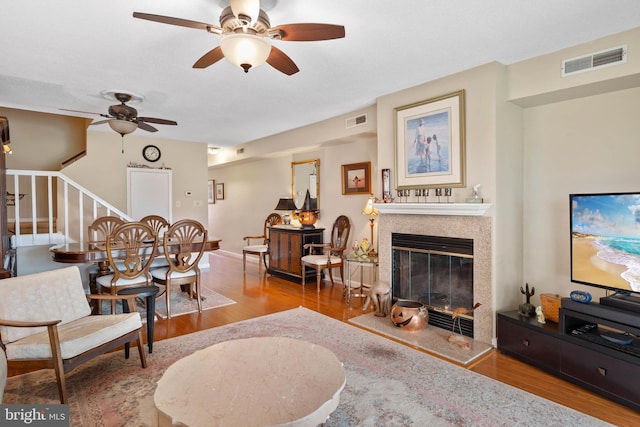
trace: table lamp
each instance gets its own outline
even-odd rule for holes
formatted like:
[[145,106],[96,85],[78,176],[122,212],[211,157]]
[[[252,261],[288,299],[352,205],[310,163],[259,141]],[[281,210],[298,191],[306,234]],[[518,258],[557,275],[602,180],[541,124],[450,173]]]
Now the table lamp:
[[377,255],[374,244],[374,224],[375,218],[378,214],[378,210],[373,205],[376,200],[372,194],[368,199],[366,204],[362,212],[365,215],[369,215],[370,226],[371,234],[371,249],[368,255],[373,256]]
[[315,228],[314,225],[317,219],[317,198],[311,198],[309,190],[307,190],[304,201],[297,218],[300,222],[304,228]]
[[280,198],[275,210],[284,211],[283,216],[283,223],[290,226],[291,220],[290,212],[296,210],[297,208],[292,198]]

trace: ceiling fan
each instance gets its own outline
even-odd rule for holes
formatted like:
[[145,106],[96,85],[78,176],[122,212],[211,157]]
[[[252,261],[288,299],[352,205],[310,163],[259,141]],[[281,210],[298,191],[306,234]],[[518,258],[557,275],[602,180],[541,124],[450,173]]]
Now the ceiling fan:
[[260,0],[230,0],[230,5],[222,11],[219,20],[221,26],[178,18],[137,12],[133,12],[133,17],[167,24],[205,30],[210,33],[221,36],[220,45],[206,53],[194,63],[193,68],[205,68],[224,58],[243,69],[247,73],[250,69],[266,62],[286,75],[291,75],[297,73],[299,69],[292,59],[279,49],[269,43],[268,39],[273,39],[287,41],[315,41],[335,39],[346,37],[344,26],[331,24],[305,23],[288,24],[271,27],[267,13],[260,8]]
[[108,123],[112,129],[118,133],[123,137],[139,128],[149,132],[156,132],[158,129],[148,124],[150,123],[168,125],[177,125],[177,121],[148,117],[141,117],[137,115],[137,109],[125,104],[133,99],[141,100],[141,97],[126,93],[120,92],[108,93],[121,103],[119,104],[111,105],[108,110],[108,114],[73,110],[61,109],[67,111],[99,115],[107,119],[91,123],[91,125],[96,125]]

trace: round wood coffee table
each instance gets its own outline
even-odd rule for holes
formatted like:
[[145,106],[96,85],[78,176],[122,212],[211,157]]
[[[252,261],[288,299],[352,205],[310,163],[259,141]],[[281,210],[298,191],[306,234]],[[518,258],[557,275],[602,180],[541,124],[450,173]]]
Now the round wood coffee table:
[[158,383],[154,396],[156,410],[154,425],[163,426],[179,425],[186,426],[216,426],[220,425],[265,426],[279,425],[286,426],[315,426],[323,423],[338,406],[340,394],[346,382],[345,372],[342,364],[332,352],[316,344],[284,337],[258,337],[223,342],[196,352],[176,362],[168,368]]

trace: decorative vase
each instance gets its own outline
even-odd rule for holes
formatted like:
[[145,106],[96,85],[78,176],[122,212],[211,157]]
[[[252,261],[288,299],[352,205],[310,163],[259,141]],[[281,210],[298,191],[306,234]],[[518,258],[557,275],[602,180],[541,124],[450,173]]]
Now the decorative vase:
[[406,300],[401,300],[394,304],[391,310],[391,321],[395,326],[407,331],[412,332],[420,331],[426,327],[428,323],[428,309],[421,303],[416,301]]

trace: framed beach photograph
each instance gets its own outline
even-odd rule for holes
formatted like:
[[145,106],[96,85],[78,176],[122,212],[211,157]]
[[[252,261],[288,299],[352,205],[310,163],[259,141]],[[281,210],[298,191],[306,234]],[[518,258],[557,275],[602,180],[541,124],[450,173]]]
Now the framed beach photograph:
[[396,144],[395,148],[396,166],[396,189],[421,188],[465,187],[465,110],[464,89],[456,92],[408,105],[396,108],[395,113]]
[[360,163],[346,164],[341,166],[342,172],[342,195],[363,194],[371,194],[371,162],[362,162]]
[[224,183],[218,183],[215,185],[216,191],[216,192],[215,196],[216,200],[224,200],[225,195],[224,192]]
[[209,180],[208,183],[208,203],[210,204],[214,204],[215,202],[215,195],[214,191],[215,185],[215,180]]

